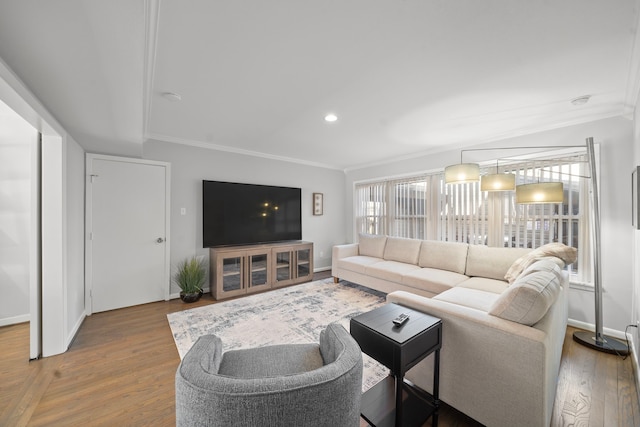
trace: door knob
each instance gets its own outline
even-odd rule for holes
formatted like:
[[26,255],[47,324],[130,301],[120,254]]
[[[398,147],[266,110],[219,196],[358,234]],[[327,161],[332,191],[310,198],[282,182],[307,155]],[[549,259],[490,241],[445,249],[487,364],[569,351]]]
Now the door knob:
[[164,240],[162,237],[159,237],[156,241],[157,243],[161,243],[165,241]]

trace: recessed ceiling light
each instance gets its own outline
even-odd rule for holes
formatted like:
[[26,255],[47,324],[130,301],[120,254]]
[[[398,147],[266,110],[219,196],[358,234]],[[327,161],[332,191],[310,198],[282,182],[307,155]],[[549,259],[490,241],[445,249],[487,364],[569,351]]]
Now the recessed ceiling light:
[[333,122],[337,121],[338,117],[334,114],[332,113],[328,113],[324,118],[325,121],[329,122]]
[[571,102],[574,105],[583,105],[587,103],[590,99],[591,95],[584,95],[586,96],[582,96],[572,99]]
[[162,95],[164,98],[170,101],[175,102],[181,101],[181,95],[178,94],[173,92],[166,92],[162,93]]

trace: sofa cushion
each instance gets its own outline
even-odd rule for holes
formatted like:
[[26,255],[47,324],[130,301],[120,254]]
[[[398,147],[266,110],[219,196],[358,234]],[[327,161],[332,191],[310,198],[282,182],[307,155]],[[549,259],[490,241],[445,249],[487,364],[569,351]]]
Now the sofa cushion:
[[228,350],[223,355],[218,374],[225,376],[236,378],[256,379],[299,374],[322,368],[324,364],[319,345],[311,344],[290,344],[270,345],[246,349]]
[[386,260],[395,261],[417,265],[421,242],[420,240],[394,237],[388,237],[384,251],[384,259]]
[[387,237],[385,236],[372,235],[364,234],[359,234],[359,255],[369,256],[372,257],[383,258]]
[[428,240],[424,240],[421,244],[420,253],[418,263],[419,267],[437,268],[435,269],[445,270],[461,274],[465,274],[465,269],[467,258],[467,254],[469,245],[465,243]]
[[530,274],[540,271],[545,271],[550,272],[556,275],[562,284],[562,269],[564,266],[564,262],[560,259],[556,257],[545,257],[536,261],[526,268],[518,277],[518,279]]
[[522,271],[537,260],[546,257],[556,257],[562,260],[565,265],[575,262],[577,257],[577,249],[560,243],[554,242],[539,247],[515,260],[506,273],[504,277],[509,283],[513,283],[518,277]]
[[509,286],[507,282],[503,280],[492,279],[483,277],[473,277],[461,282],[455,286],[463,288],[475,289],[483,291],[490,292],[497,294],[502,294]]
[[338,268],[339,268],[364,274],[367,266],[384,261],[380,258],[365,256],[352,256],[346,258],[338,259],[337,264]]
[[420,268],[416,265],[398,262],[396,261],[381,261],[365,268],[365,274],[381,279],[399,283],[401,283],[402,274],[403,275]]
[[468,276],[477,276],[501,280],[505,280],[505,275],[515,260],[531,251],[530,249],[516,248],[490,247],[482,245],[469,245],[465,274]]
[[488,292],[476,289],[457,287],[448,290],[440,294],[433,297],[432,299],[439,300],[480,310],[486,312],[488,312],[500,295],[492,292]]
[[428,291],[434,293],[441,293],[455,286],[461,282],[469,278],[465,275],[450,271],[431,268],[420,268],[420,269],[407,273],[402,276],[402,284],[411,287]]
[[508,320],[527,325],[533,325],[539,321],[546,313],[556,299],[561,289],[561,282],[554,273],[546,271],[537,271],[526,275],[516,280],[495,302],[489,310],[489,314]]

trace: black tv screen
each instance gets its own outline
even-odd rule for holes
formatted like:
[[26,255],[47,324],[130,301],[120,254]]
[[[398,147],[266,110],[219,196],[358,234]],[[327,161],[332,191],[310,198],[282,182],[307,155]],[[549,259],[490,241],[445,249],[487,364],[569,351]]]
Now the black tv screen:
[[212,181],[203,180],[203,247],[209,247],[276,242],[302,239],[301,214],[301,188],[295,188]]

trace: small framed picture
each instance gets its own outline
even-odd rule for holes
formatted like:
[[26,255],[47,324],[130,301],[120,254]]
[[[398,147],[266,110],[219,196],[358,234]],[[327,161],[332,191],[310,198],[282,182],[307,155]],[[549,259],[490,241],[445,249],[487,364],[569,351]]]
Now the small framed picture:
[[323,193],[313,193],[313,215],[323,215]]

